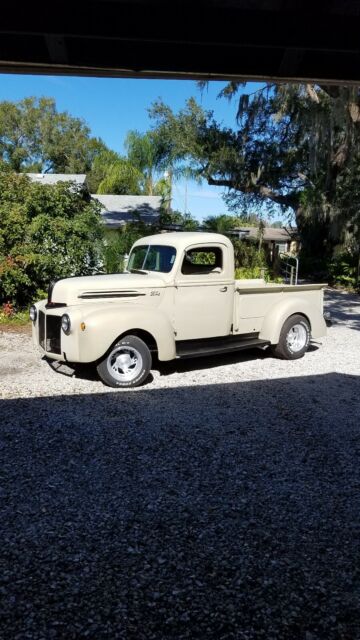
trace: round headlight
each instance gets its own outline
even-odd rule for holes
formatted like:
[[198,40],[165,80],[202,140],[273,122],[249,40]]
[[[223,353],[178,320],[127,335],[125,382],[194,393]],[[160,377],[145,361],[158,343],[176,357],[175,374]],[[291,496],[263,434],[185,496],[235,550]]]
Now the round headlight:
[[35,306],[36,305],[32,305],[29,310],[29,314],[31,321],[35,322],[37,317],[37,310]]
[[66,314],[64,314],[61,319],[61,326],[63,331],[67,336],[70,332],[71,328],[71,322],[69,316]]

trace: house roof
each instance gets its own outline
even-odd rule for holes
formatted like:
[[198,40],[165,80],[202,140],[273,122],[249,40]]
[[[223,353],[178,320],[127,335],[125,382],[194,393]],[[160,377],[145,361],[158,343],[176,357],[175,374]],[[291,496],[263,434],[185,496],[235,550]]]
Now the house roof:
[[110,229],[116,229],[121,227],[130,222],[134,222],[138,213],[141,221],[147,224],[154,224],[158,222],[160,214],[162,200],[160,196],[148,196],[118,195],[92,194],[91,197],[101,203],[101,214],[106,227]]
[[49,174],[41,173],[25,173],[33,182],[38,182],[42,184],[51,185],[55,184],[59,182],[71,182],[81,186],[85,185],[86,181],[86,174],[61,174],[47,173]]
[[[263,240],[270,242],[272,241],[277,242],[287,242],[294,238],[297,232],[296,229],[288,228],[281,228],[265,227],[263,230]],[[242,233],[247,237],[251,239],[257,239],[258,237],[259,231],[258,227],[248,227],[242,226],[234,229],[234,232],[241,234]]]

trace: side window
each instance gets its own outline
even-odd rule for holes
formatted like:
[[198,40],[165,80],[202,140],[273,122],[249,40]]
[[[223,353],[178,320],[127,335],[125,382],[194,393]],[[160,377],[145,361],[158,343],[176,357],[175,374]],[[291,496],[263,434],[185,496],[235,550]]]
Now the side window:
[[199,248],[189,249],[185,254],[182,265],[181,273],[185,275],[195,275],[213,273],[221,273],[223,266],[223,253],[221,247],[215,247],[209,246]]

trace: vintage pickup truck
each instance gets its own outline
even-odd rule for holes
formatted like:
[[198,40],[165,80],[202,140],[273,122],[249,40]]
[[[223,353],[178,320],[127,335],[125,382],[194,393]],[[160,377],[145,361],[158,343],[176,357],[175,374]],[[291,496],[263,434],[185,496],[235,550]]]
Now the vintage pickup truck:
[[118,274],[67,278],[51,283],[47,300],[34,304],[29,311],[33,326],[33,340],[43,354],[50,358],[71,363],[94,363],[103,382],[114,387],[131,387],[139,385],[148,377],[155,354],[160,361],[228,352],[254,347],[271,350],[275,356],[287,359],[301,358],[308,348],[310,337],[317,339],[326,334],[326,323],[323,316],[323,284],[288,285],[267,283],[263,280],[235,280],[233,247],[230,239],[220,234],[179,232],[154,235],[137,241],[132,248],[125,273]]

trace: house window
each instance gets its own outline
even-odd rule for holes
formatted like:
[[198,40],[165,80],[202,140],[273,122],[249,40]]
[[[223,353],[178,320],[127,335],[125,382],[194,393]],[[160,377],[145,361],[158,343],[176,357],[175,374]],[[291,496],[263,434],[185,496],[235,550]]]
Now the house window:
[[275,245],[276,248],[278,249],[279,253],[286,253],[288,249],[288,243],[286,242],[282,243],[280,242],[276,242]]

